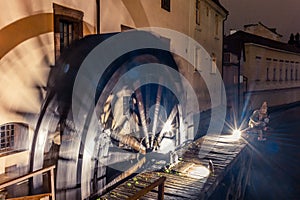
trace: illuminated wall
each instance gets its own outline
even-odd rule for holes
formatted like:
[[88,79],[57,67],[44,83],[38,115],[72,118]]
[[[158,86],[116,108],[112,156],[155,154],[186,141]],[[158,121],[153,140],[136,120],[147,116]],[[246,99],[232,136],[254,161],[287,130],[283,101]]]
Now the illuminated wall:
[[[35,119],[46,93],[46,87],[48,75],[51,66],[55,65],[55,53],[53,3],[83,12],[83,36],[96,33],[97,21],[97,5],[96,0],[79,1],[75,0],[2,0],[0,3],[1,12],[0,17],[0,68],[1,72],[0,81],[0,124],[13,121],[18,121],[31,123],[31,128],[35,126]],[[226,12],[211,0],[199,0],[199,20],[196,24],[196,0],[171,0],[170,12],[161,8],[161,0],[100,0],[100,33],[117,32],[130,28],[155,26],[167,28],[178,31],[190,36],[199,42],[215,60],[218,68],[221,72],[223,32],[222,27]],[[181,71],[187,74],[188,79],[194,82],[194,88],[201,88],[204,84],[200,81],[194,81],[192,70],[188,70],[192,66],[184,65],[180,65]],[[209,105],[205,105],[203,109],[209,108]],[[217,92],[219,86],[215,86]]]
[[193,38],[201,44],[210,54],[214,53],[217,58],[217,64],[220,70],[221,69],[223,32],[223,21],[226,15],[225,11],[218,6],[211,0],[200,0],[200,18],[199,24],[196,23],[196,0],[171,0],[171,8],[169,12],[161,7],[161,0],[116,0],[112,1],[108,0],[101,0],[101,26],[101,33],[116,32],[121,32],[121,25],[133,28],[140,27],[148,27],[150,26],[167,28],[181,32]]
[[[199,14],[198,19],[200,20],[196,22],[197,13],[196,4],[197,0],[170,0],[170,12],[161,7],[161,0],[113,0],[101,0],[101,20],[100,27],[101,33],[115,32],[119,32],[128,28],[151,27],[159,27],[171,29],[186,34],[201,44],[214,60],[215,61],[220,73],[222,73],[222,56],[223,34],[223,21],[226,16],[226,11],[219,6],[212,0],[199,0],[198,8]],[[183,60],[175,58],[181,72],[192,84],[197,93],[200,105],[202,111],[210,108],[210,100],[208,92],[203,92],[206,88],[205,84],[201,78],[195,75],[193,66],[189,65]],[[186,51],[190,56],[194,57],[194,51],[193,47],[189,47]],[[219,92],[221,83],[220,82],[215,84],[214,92]],[[172,41],[170,41],[171,45],[172,47]]]
[[67,0],[45,0],[41,1],[37,0],[2,0],[0,4],[1,11],[0,16],[0,74],[1,72],[0,81],[0,124],[13,121],[18,121],[27,122],[34,126],[35,118],[40,109],[41,103],[45,96],[47,80],[50,67],[54,65],[55,60],[54,56],[53,11],[53,3],[84,12],[83,21],[83,35],[95,33],[96,8],[95,10],[96,1],[91,0],[85,1]]
[[245,51],[246,61],[242,64],[243,66],[242,74],[248,78],[248,92],[247,96],[249,96],[253,107],[259,107],[262,101],[268,101],[269,105],[272,106],[287,104],[300,101],[300,54],[298,53],[286,51],[252,43],[245,44]]

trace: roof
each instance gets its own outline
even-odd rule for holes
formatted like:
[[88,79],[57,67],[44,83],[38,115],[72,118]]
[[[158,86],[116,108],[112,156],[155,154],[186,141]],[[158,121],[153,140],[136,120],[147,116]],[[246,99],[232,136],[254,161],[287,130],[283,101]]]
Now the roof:
[[230,52],[237,55],[239,59],[241,55],[241,51],[244,51],[244,44],[247,43],[252,43],[261,45],[269,47],[276,49],[282,50],[295,53],[300,53],[300,48],[297,47],[289,44],[273,40],[256,35],[252,34],[242,31],[237,31],[237,32],[231,35],[225,37],[224,42],[224,51],[226,52]]
[[223,6],[219,1],[220,0],[211,0],[216,4],[228,15],[229,11],[228,13],[228,10],[224,7]]
[[258,24],[250,24],[244,25],[244,28],[247,28],[248,27],[261,25],[262,26],[273,33],[281,37],[282,37],[282,35],[278,33],[277,34],[276,28],[270,28],[263,24],[264,23],[258,22]]

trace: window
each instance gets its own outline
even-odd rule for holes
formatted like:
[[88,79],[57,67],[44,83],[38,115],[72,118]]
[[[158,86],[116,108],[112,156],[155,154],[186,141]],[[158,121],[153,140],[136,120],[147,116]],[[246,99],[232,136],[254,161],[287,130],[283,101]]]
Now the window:
[[295,65],[295,80],[298,80],[298,72],[299,62],[296,62]]
[[217,60],[215,55],[213,52],[212,56],[212,60],[211,73],[215,74],[217,70],[217,62],[216,64]]
[[199,25],[200,25],[200,13],[201,15],[200,6],[200,0],[196,0],[196,24]]
[[274,81],[278,80],[276,78],[276,68],[274,66],[273,71],[273,81]]
[[256,56],[255,59],[256,63],[255,70],[255,81],[260,81],[260,76],[261,62],[261,57],[260,56]]
[[215,35],[218,36],[219,32],[219,18],[217,14],[215,16]]
[[60,23],[60,52],[61,52],[71,44],[74,39],[74,29],[73,24],[74,23],[62,20],[58,23]]
[[208,18],[209,15],[209,7],[206,7],[206,14]]
[[266,58],[267,62],[266,75],[266,81],[270,81],[270,75],[269,72],[270,74],[270,70],[271,60],[273,59],[269,58]]
[[273,59],[273,81],[277,81],[277,75],[276,77],[277,73],[276,75],[277,72],[277,68],[276,70],[277,66],[277,59]]
[[289,61],[285,61],[285,66],[286,64],[285,71],[285,81],[288,81],[288,69]]
[[294,61],[291,61],[290,64],[290,80],[294,80],[293,74],[294,68],[293,70],[294,66]]
[[282,75],[283,67],[283,60],[280,60],[279,63],[279,81],[282,81],[283,79]]
[[83,34],[83,27],[82,22],[83,16],[83,12],[65,7],[55,4],[53,4],[54,14],[54,23],[55,45],[55,58],[57,59],[63,51],[64,49],[68,48],[73,41],[82,38]]
[[161,8],[165,9],[165,10],[170,12],[171,11],[170,8],[170,0],[161,0]]
[[14,146],[14,136],[15,132],[14,129],[14,125],[2,125],[0,131],[1,136],[0,145],[0,151],[9,150],[13,148]]
[[201,49],[199,47],[195,47],[195,55],[194,59],[195,57],[194,64],[194,71],[198,71],[196,70],[200,69],[201,61]]

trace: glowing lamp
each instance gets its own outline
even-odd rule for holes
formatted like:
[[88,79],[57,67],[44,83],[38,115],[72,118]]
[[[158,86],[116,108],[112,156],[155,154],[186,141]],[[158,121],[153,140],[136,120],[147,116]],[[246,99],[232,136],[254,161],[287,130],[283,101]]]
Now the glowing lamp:
[[232,141],[236,141],[240,139],[241,137],[242,131],[238,129],[234,129],[232,132],[232,135],[230,137]]
[[241,136],[241,131],[238,129],[234,129],[236,130],[233,130],[232,136],[238,138],[242,137]]

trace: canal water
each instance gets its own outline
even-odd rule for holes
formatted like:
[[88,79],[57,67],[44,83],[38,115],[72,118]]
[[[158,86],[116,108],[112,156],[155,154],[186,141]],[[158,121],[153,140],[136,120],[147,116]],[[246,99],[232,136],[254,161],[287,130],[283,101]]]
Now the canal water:
[[300,119],[300,107],[293,107],[293,108],[278,110],[270,113],[270,130],[267,134],[267,140],[263,142],[256,141],[252,143],[253,153],[253,160],[251,174],[251,181],[246,194],[246,199],[300,199]]

